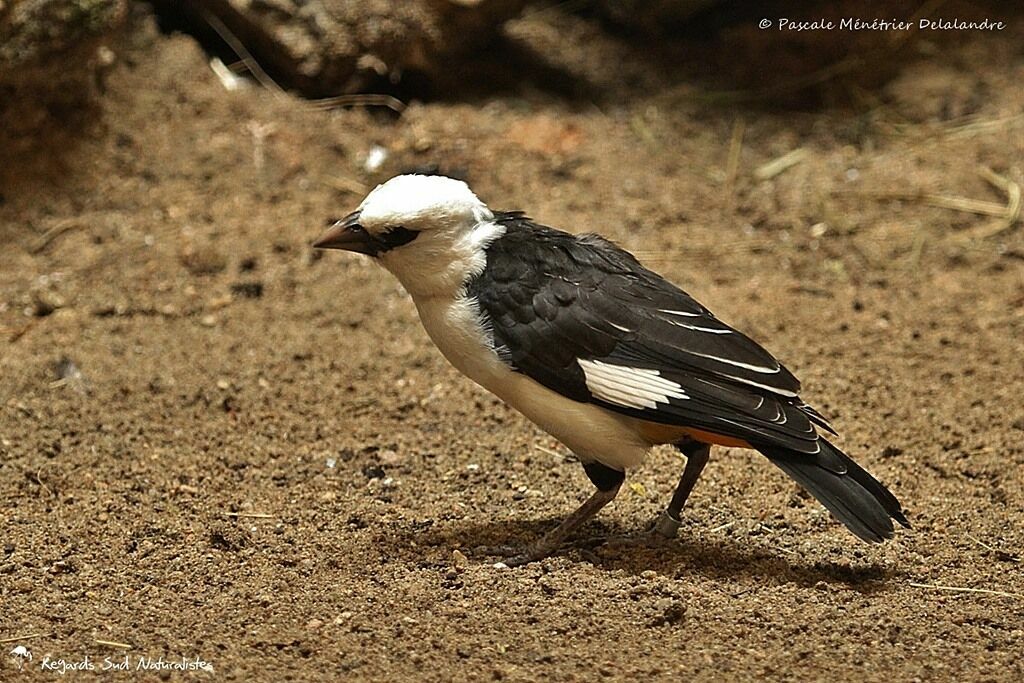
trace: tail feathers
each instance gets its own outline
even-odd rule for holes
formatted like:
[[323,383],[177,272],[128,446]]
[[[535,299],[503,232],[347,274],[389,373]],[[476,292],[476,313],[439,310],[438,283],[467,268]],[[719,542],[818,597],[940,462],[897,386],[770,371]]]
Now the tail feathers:
[[[824,438],[819,438],[823,453],[815,456],[773,446],[757,447],[771,461],[806,489],[855,535],[865,541],[877,543],[892,537],[894,533],[893,519],[906,528],[910,527],[899,502],[891,492],[871,475]],[[837,459],[845,465],[842,472],[835,471],[834,464]],[[828,463],[829,467],[823,466],[819,461]]]

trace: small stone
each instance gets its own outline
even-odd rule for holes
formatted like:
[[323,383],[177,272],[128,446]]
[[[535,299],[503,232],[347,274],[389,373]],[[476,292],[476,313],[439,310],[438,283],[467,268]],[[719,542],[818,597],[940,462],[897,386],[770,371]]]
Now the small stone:
[[392,466],[398,464],[402,459],[402,455],[391,449],[383,449],[378,453],[378,457],[381,464],[385,466]]
[[452,551],[452,561],[453,565],[457,568],[463,568],[468,566],[468,559],[460,550],[456,549]]
[[373,145],[367,153],[364,163],[364,170],[372,174],[381,168],[389,156],[387,149],[379,145]]
[[224,270],[227,264],[227,259],[212,245],[187,247],[180,255],[180,261],[192,275],[210,275],[218,273]]
[[237,282],[230,285],[231,293],[242,298],[257,299],[262,297],[264,289],[263,283],[259,281],[252,281],[248,282]]
[[386,475],[385,470],[381,467],[377,465],[369,465],[363,468],[362,473],[369,479],[383,479]]
[[48,316],[64,305],[64,301],[58,296],[49,292],[35,291],[32,294],[32,305],[25,311],[30,315],[34,317],[44,317]]

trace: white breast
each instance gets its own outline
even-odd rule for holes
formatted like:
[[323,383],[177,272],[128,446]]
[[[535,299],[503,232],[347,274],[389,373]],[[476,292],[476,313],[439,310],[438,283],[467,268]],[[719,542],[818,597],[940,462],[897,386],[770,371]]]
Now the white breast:
[[651,446],[633,426],[633,420],[592,405],[571,400],[510,369],[496,354],[481,324],[477,307],[472,300],[462,297],[454,302],[439,297],[415,301],[426,331],[450,363],[468,377],[493,393],[564,444],[583,460],[597,462],[622,470],[638,466]]

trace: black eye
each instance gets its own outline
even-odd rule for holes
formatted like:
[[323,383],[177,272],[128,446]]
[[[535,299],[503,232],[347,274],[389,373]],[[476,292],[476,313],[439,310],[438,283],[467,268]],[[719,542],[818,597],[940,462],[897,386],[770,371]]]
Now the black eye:
[[400,225],[390,229],[379,237],[378,239],[383,246],[383,251],[387,251],[394,248],[402,246],[411,242],[419,235],[419,231],[411,230],[405,228]]

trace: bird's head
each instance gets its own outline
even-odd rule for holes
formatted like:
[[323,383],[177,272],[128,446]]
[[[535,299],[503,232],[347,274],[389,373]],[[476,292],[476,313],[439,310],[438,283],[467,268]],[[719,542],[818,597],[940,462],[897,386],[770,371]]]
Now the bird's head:
[[335,222],[313,245],[317,248],[346,250],[371,256],[396,275],[412,295],[460,287],[468,276],[483,267],[483,248],[499,228],[492,223],[493,214],[464,182],[443,176],[399,175],[378,186],[370,192],[357,209],[344,218]]

